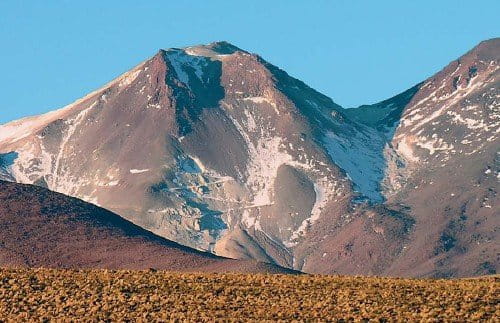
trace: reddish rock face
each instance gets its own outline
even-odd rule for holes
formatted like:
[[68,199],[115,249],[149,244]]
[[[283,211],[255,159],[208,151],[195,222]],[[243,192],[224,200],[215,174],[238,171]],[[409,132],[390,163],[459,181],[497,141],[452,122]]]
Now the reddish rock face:
[[433,77],[395,97],[374,105],[345,110],[326,97],[257,56],[224,42],[186,48],[163,50],[99,90],[60,110],[0,126],[0,177],[12,181],[35,184],[97,204],[159,235],[187,246],[229,257],[268,261],[307,272],[423,276],[458,276],[479,274],[497,270],[498,262],[491,241],[497,241],[498,221],[495,216],[498,165],[495,161],[498,144],[499,39],[494,39],[480,45]]
[[155,235],[108,211],[77,199],[34,186],[0,181],[0,225],[2,229],[2,239],[0,243],[0,266],[15,267],[23,266],[36,267],[65,268],[147,269],[151,268],[180,271],[238,272],[267,273],[291,273],[291,271],[274,265],[254,262],[226,259],[185,247]]
[[[372,106],[363,106],[360,111],[349,111],[352,117],[377,129],[388,136],[388,144],[400,158],[388,158],[386,175],[384,179],[386,205],[404,205],[415,222],[404,249],[387,271],[397,275],[464,276],[497,272],[499,264],[498,251],[499,232],[498,201],[499,175],[500,83],[500,39],[494,39],[482,43],[435,75],[401,95]],[[371,121],[362,118],[365,113],[377,115]]]

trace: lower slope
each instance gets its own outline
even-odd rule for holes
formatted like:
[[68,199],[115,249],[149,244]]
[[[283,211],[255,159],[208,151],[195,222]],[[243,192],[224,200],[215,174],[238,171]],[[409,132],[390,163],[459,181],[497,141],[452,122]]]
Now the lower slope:
[[269,264],[223,258],[189,248],[155,235],[139,227],[115,214],[86,202],[35,186],[0,181],[0,266],[9,267],[90,268],[121,269],[146,269],[150,268],[179,271],[220,272],[234,271],[248,273],[289,273],[293,271]]

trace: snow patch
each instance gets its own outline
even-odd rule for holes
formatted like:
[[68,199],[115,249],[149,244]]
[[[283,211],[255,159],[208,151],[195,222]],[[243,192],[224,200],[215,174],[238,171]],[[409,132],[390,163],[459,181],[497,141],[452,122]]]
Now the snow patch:
[[429,140],[426,136],[420,136],[422,137],[418,137],[414,144],[424,149],[428,150],[430,155],[432,155],[437,151],[446,151],[451,150],[455,147],[451,144],[446,143],[442,138],[439,138],[435,136],[432,136]]
[[179,80],[186,85],[189,86],[189,80],[188,69],[192,68],[196,77],[203,83],[203,69],[207,64],[207,58],[199,56],[190,55],[183,50],[169,50],[166,54],[170,62],[176,73]]
[[148,172],[151,170],[149,169],[131,169],[128,171],[132,174],[138,174]]
[[[97,103],[97,101],[91,105],[87,108],[78,113],[74,118],[64,121],[68,126],[66,132],[63,137],[58,153],[56,157],[51,186],[54,190],[57,187],[58,192],[68,194],[70,187],[67,176],[66,177],[65,169],[61,169],[61,161],[65,153],[65,150],[71,138],[75,132],[77,128],[83,121],[87,114]],[[59,190],[62,188],[62,191]]]
[[419,158],[415,155],[413,150],[409,142],[408,143],[408,138],[405,137],[404,139],[400,141],[397,145],[397,151],[407,160],[413,162],[419,162]]
[[137,69],[126,73],[120,78],[118,86],[121,87],[127,86],[131,84],[138,76],[141,73],[142,69]]
[[493,123],[489,126],[483,121],[485,120],[477,120],[469,118],[464,118],[459,114],[453,111],[448,111],[447,114],[451,116],[452,116],[452,121],[458,124],[459,123],[463,124],[468,128],[472,130],[476,130],[480,129],[488,132],[490,127],[498,126],[497,124],[493,124]]
[[[379,185],[383,178],[385,166],[385,161],[382,152],[383,142],[377,142],[377,137],[375,133],[370,138],[357,134],[348,140],[339,136],[329,130],[325,135],[323,139],[324,144],[328,152],[334,163],[344,170],[353,183],[356,190],[373,201],[378,202],[383,201]],[[380,150],[379,154],[376,150]]]
[[277,114],[279,114],[279,111],[277,107],[276,103],[269,99],[265,97],[260,96],[258,97],[247,97],[242,99],[245,101],[251,101],[251,102],[259,104],[266,103],[272,106]]

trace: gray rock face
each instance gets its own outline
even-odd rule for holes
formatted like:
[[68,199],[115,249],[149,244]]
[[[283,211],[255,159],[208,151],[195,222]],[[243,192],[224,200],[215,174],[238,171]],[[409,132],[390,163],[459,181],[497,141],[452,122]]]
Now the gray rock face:
[[[186,48],[163,50],[102,88],[64,108],[41,116],[23,119],[0,126],[0,178],[23,183],[32,183],[100,205],[153,232],[178,243],[224,256],[262,260],[309,272],[452,276],[479,274],[499,268],[493,243],[498,240],[498,219],[494,215],[498,182],[499,39],[484,43],[428,80],[395,97],[375,105],[345,110],[326,97],[257,56],[224,42]],[[466,258],[468,265],[459,265]]]

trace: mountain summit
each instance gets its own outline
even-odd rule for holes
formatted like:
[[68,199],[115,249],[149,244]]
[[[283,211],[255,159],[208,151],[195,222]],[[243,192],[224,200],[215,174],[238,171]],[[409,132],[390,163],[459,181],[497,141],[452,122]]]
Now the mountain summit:
[[328,98],[259,57],[226,42],[161,51],[100,89],[64,108],[41,116],[23,119],[0,126],[0,178],[43,186],[58,192],[83,199],[108,209],[152,232],[187,246],[233,258],[251,258],[309,272],[361,274],[392,274],[412,276],[460,276],[497,271],[498,261],[493,243],[498,237],[498,219],[493,216],[497,199],[499,102],[499,39],[481,44],[434,76],[399,95],[375,105],[345,110]]

